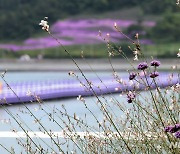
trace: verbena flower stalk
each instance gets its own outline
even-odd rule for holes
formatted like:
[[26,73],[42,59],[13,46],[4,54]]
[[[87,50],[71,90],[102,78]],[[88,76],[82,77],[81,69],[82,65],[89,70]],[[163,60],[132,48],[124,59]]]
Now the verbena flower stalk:
[[89,87],[92,91],[94,96],[97,98],[98,102],[100,102],[102,107],[103,107],[103,110],[108,118],[108,119],[118,133],[125,144],[130,153],[132,153],[132,152],[128,145],[121,134],[120,133],[114,122],[111,118],[108,112],[103,106],[102,102],[101,101],[95,92],[92,86],[91,87],[91,83],[88,81],[87,77],[86,77],[77,63],[73,58],[71,55],[65,48],[57,38],[50,33],[49,28],[48,30],[44,28],[43,29],[45,30],[57,41],[64,50],[70,57],[74,63],[75,64],[82,75],[87,82],[89,86]]
[[161,91],[159,89],[155,80],[153,78],[153,81],[157,88],[155,89],[158,91],[158,95],[159,94],[162,101],[160,102],[163,102],[164,106],[165,107],[167,111],[169,116],[174,124],[178,122],[177,121],[170,111],[168,107],[166,102],[167,102],[164,98],[164,96],[163,96]]
[[[76,62],[71,55],[65,48],[57,38],[50,33],[49,28],[50,27],[47,25],[47,21],[45,25],[41,24],[42,25],[42,29],[48,32],[60,45],[64,50],[70,57],[74,63],[77,67],[79,71],[80,71],[82,75],[85,79],[89,85],[90,89],[92,89],[93,93],[96,97],[98,100],[98,102],[102,103],[101,102],[101,101],[97,95],[96,94],[91,85],[91,84],[86,77]],[[106,113],[106,115],[112,123],[117,132],[119,132],[117,128],[116,127],[116,126],[109,115],[108,111],[106,111],[106,110],[103,106],[103,104],[101,104],[105,113]],[[126,143],[120,133],[119,134],[123,140],[127,147],[130,152],[132,153],[131,150]],[[46,27],[47,27],[48,27],[47,29]]]
[[[119,33],[120,32],[123,35],[134,44],[135,44],[136,48],[136,51],[140,51],[141,50],[140,47],[139,40],[138,43],[134,43],[136,42],[134,41],[126,35],[119,29],[118,28],[116,24],[115,23],[115,27]],[[150,87],[150,83],[149,85],[147,78],[146,73],[144,70],[148,68],[148,66],[146,62],[142,62],[144,63],[140,63],[138,67],[139,70],[143,70],[143,73],[144,71],[146,81],[147,87]],[[156,72],[156,66],[157,68],[160,64],[160,62],[155,60],[151,62],[151,66],[154,66],[155,67],[155,71],[152,73],[150,75],[151,78],[155,78],[156,77],[160,75],[158,74],[160,73]],[[163,121],[159,112],[158,109],[157,105],[152,92],[150,91],[152,90],[149,90],[151,94],[154,104],[158,113],[160,119],[163,125],[164,128],[164,126]],[[129,79],[132,80],[136,77],[136,73],[133,72],[132,75],[131,73]],[[153,81],[155,84],[162,99],[164,102],[164,100],[160,91],[159,90],[159,89],[154,79],[153,80]],[[128,102],[132,102],[131,98],[128,94]],[[132,99],[136,98],[135,97],[135,95],[133,95]],[[138,41],[138,33],[136,36],[136,37]],[[167,107],[166,108],[168,111]],[[171,118],[171,115],[170,116]]]
[[[158,112],[158,115],[163,126],[164,128],[164,124],[163,121],[159,112],[159,110],[157,106],[156,101],[154,97],[152,92],[151,91],[150,89],[151,96],[152,96],[155,107]],[[146,63],[142,63],[141,65],[140,63],[139,69],[142,69],[143,70],[147,68],[147,64]],[[154,78],[158,76],[159,75],[158,72],[155,72],[151,74],[150,77]],[[150,65],[157,67],[158,65],[159,67],[159,62],[155,61]],[[130,74],[130,79],[134,79],[135,77],[135,75]],[[150,87],[150,84],[147,82],[147,87]],[[146,74],[145,72],[144,72],[146,80],[147,81]],[[131,40],[134,44],[134,41],[130,39],[130,42]],[[158,89],[157,83],[156,85],[157,89]],[[121,30],[120,32],[122,33]],[[129,39],[128,36],[127,38]],[[154,79],[153,81],[155,81]],[[159,103],[158,101],[157,103]],[[161,96],[162,98],[162,95]],[[133,97],[134,99],[134,96]]]

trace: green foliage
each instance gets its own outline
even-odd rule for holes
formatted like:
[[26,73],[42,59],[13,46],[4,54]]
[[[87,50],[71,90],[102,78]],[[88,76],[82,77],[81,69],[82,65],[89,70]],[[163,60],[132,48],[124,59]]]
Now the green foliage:
[[179,48],[179,44],[178,42],[176,43],[170,43],[166,42],[168,43],[162,43],[151,45],[142,45],[141,48],[145,57],[152,57],[150,56],[161,58],[176,58],[177,56],[177,49]]
[[134,3],[132,1],[130,4],[130,0],[126,1],[127,0],[85,0],[87,1],[79,0],[70,0],[66,1],[62,0],[11,0],[0,0],[0,23],[1,27],[0,32],[0,40],[13,39],[24,39],[29,37],[34,33],[40,31],[40,29],[38,25],[39,21],[44,17],[48,15],[50,24],[56,21],[56,20],[64,18],[68,16],[73,15],[80,14],[84,12],[94,13],[95,12],[99,12],[121,8],[124,5],[130,5]]
[[175,6],[175,1],[171,0],[145,0],[142,2],[137,3],[142,6],[141,7],[145,13],[156,14],[167,12],[175,12],[179,10],[177,6],[176,4]]
[[[14,52],[2,49],[0,49],[0,57],[3,58],[18,58],[25,54],[27,54],[32,58],[37,58],[39,54],[43,55],[44,58],[49,59],[54,59],[69,58],[67,54],[60,48],[48,48],[46,49],[45,49],[25,51]],[[77,45],[67,46],[66,48],[71,54],[74,58],[80,58],[82,54],[81,51],[83,51],[83,56],[86,58],[106,58],[108,54],[108,52],[107,48],[105,44],[98,44],[96,45]],[[141,48],[145,57],[149,57],[151,56],[161,58],[173,58],[177,57],[177,50],[179,47],[179,43],[165,43],[167,44],[147,45],[141,45]],[[120,46],[123,51],[128,57],[132,57],[134,56],[131,50],[128,48],[129,44],[124,42],[120,44],[116,44],[112,47],[117,50]],[[113,52],[115,53],[113,57],[114,58],[119,58],[121,57],[117,52]],[[134,48],[133,44],[130,48]]]
[[157,41],[163,42],[166,41],[164,42],[171,41],[179,41],[180,39],[180,27],[179,29],[180,25],[180,14],[176,13],[172,14],[169,14],[165,15],[163,19],[157,23],[157,24],[152,30],[150,36],[151,34],[152,39],[156,40]]
[[41,31],[40,27],[38,25],[39,21],[44,17],[48,15],[50,24],[54,23],[56,20],[79,14],[95,14],[105,12],[105,11],[121,9],[121,8],[133,6],[137,6],[141,5],[145,13],[158,13],[165,12],[170,11],[168,12],[173,12],[177,10],[177,6],[176,6],[174,1],[166,0],[160,1],[162,0],[153,0],[149,1],[147,0],[143,1],[137,0],[69,0],[67,1],[61,0],[7,0],[0,0],[0,27],[1,25],[0,32],[0,40],[22,40],[26,38],[31,37],[32,35]]

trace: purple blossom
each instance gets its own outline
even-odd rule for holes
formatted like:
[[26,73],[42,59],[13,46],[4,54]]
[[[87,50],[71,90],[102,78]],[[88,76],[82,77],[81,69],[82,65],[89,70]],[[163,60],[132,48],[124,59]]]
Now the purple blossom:
[[150,63],[152,65],[150,66],[155,66],[156,67],[160,66],[160,61],[154,60]]
[[128,98],[127,101],[128,103],[132,103],[132,99]]
[[135,98],[136,96],[134,92],[129,91],[127,95],[127,101],[128,103],[132,103],[132,102]]
[[176,129],[178,129],[179,131],[180,127],[180,123],[175,125]]
[[133,80],[137,75],[136,73],[132,72],[131,74],[130,72],[129,79],[129,80]]
[[151,78],[154,78],[160,75],[159,74],[158,72],[152,72],[150,75]]
[[166,127],[165,127],[164,131],[167,132],[175,133],[174,132],[174,126],[168,126]]
[[148,68],[148,66],[146,62],[143,62],[138,65],[138,70],[144,70]]
[[165,127],[164,131],[167,132],[174,133],[178,131],[179,129],[180,131],[180,123],[178,124],[177,124],[173,126],[169,126]]
[[[96,37],[99,29],[102,31],[102,36],[105,36],[108,32],[110,35],[110,40],[113,42],[119,42],[119,39],[123,39],[123,36],[118,34],[114,29],[112,24],[116,22],[121,27],[127,28],[128,27],[132,25],[137,24],[137,21],[133,20],[108,19],[69,19],[65,20],[62,20],[57,22],[50,27],[52,32],[54,36],[56,36],[63,45],[67,46],[71,45],[92,44],[96,44],[104,42],[100,37]],[[0,48],[12,51],[33,50],[48,48],[53,48],[59,46],[59,44],[53,39],[51,37],[45,36],[46,37],[34,38],[30,38],[21,43],[21,45],[15,44],[0,44]],[[155,21],[146,21],[141,23],[143,24],[143,25],[151,27],[155,25]],[[141,38],[140,42],[146,44],[152,44],[151,40],[142,40]]]
[[175,134],[176,139],[177,138],[180,138],[180,131],[177,131]]

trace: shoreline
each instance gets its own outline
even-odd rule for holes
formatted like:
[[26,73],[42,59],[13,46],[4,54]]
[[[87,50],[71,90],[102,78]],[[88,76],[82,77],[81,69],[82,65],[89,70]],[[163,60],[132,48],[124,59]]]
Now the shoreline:
[[[1,59],[0,62],[0,71],[4,71],[6,70],[10,72],[17,71],[78,71],[77,67],[76,66],[71,59],[67,59],[51,60],[45,59],[41,60],[33,59],[29,61],[22,61],[14,59]],[[132,70],[132,65],[128,64],[126,60],[122,59],[113,59],[111,60],[112,64],[112,67],[111,65],[108,60],[109,59],[85,59],[87,60],[79,59],[75,59],[75,60],[82,70],[83,71],[112,71],[114,67],[115,71],[128,70]],[[160,68],[159,66],[158,70],[172,70],[172,66],[176,66],[176,70],[180,70],[180,61],[177,57],[176,59],[158,59],[161,63]],[[137,61],[139,62],[133,62],[134,67],[136,68],[137,66],[141,61]],[[150,61],[152,60],[148,60],[148,64]]]

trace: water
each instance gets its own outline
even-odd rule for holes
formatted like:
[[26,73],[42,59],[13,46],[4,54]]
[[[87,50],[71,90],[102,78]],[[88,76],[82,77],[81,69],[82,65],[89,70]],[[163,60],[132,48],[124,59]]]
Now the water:
[[[52,130],[53,131],[59,131],[63,130],[59,126],[51,121],[46,113],[42,111],[38,103],[34,103],[32,104],[27,104],[26,107],[31,110],[29,111],[22,105],[17,105],[2,107],[0,109],[0,132],[7,131],[11,131],[13,130],[18,131],[22,131],[19,125],[13,119],[8,112],[12,113],[18,120],[21,124],[21,126],[27,130],[34,131],[39,131],[39,126],[29,112],[31,112],[38,118],[48,131]],[[59,100],[47,101],[44,103],[43,108],[46,112],[51,113],[55,108],[62,111],[62,105],[63,103],[69,115],[73,116],[75,112],[77,116],[82,119],[85,119],[85,113],[86,115],[86,120],[88,125],[92,126],[97,127],[96,121],[92,115],[85,107],[83,103],[77,100],[77,98],[72,98],[70,99],[63,99]],[[26,81],[30,80],[32,81],[43,80],[66,79],[72,79],[67,72],[10,72],[5,75],[6,82],[10,83],[18,81]],[[96,104],[97,99],[94,97],[86,97],[85,99],[88,107],[95,115],[99,121],[102,121],[104,116]],[[15,151],[19,153],[23,148],[16,143],[18,143],[16,138],[7,137],[5,138],[0,138],[0,144],[1,144],[9,149],[12,145],[15,149]],[[118,93],[113,95],[120,103],[126,101],[126,98],[122,96],[120,97]],[[108,76],[112,76],[112,72],[101,72],[97,74],[100,77]],[[111,107],[118,116],[123,115],[116,107],[112,105]],[[86,76],[89,78],[96,77],[95,73],[85,72]],[[65,127],[60,119],[61,117],[60,113],[56,113],[60,118],[56,117],[58,123],[65,128]],[[7,153],[0,145],[0,153]],[[112,96],[111,97],[107,95],[105,99],[110,100]],[[48,142],[50,142],[50,139],[44,139]],[[124,75],[125,73],[123,72],[119,75]],[[2,83],[2,78],[1,81]],[[66,121],[67,123],[67,118]]]

